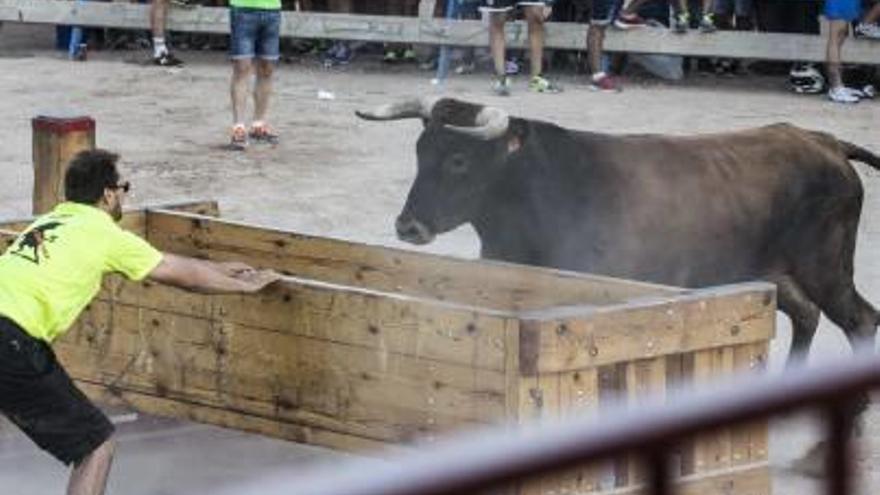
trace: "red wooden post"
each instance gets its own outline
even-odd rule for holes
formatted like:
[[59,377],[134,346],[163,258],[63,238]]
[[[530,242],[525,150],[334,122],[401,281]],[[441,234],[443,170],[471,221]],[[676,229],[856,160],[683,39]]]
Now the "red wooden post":
[[64,175],[69,161],[78,152],[95,148],[95,121],[89,116],[59,116],[41,115],[32,119],[34,180],[33,199],[33,211],[35,215],[47,212],[64,199]]

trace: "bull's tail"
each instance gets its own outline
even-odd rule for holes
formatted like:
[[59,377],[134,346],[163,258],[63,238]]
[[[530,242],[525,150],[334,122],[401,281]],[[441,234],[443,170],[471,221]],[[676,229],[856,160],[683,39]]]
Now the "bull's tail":
[[862,162],[869,165],[875,169],[880,170],[880,156],[879,156],[864,148],[848,142],[840,140],[838,141],[848,159]]

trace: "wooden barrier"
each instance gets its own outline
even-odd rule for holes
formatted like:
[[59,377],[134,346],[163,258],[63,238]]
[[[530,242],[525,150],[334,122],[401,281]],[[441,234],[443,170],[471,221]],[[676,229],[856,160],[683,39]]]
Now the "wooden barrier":
[[[604,47],[608,52],[635,52],[697,56],[821,62],[825,60],[826,39],[822,36],[777,33],[724,31],[706,35],[693,31],[682,36],[666,29],[641,29],[624,32],[609,29]],[[282,23],[282,36],[309,38],[323,38],[441,45],[488,46],[487,26],[481,21],[450,20],[410,17],[314,13],[286,11]],[[133,29],[147,29],[149,25],[148,5],[95,2],[78,3],[62,0],[0,0],[0,21],[97,26]],[[197,7],[189,9],[171,9],[167,26],[171,30],[196,32],[229,33],[228,9],[212,7]],[[584,50],[586,46],[587,25],[574,23],[547,23],[546,46],[550,48]],[[880,64],[880,53],[873,40],[848,40],[843,47],[842,58],[845,63]],[[522,22],[510,22],[506,28],[509,47],[527,48],[527,26]]]
[[[315,237],[230,222],[202,215],[161,210],[129,213],[127,222],[160,249],[218,260],[241,260],[283,271],[289,278],[266,294],[255,296],[200,296],[148,283],[132,284],[113,276],[76,325],[56,346],[58,354],[82,388],[99,401],[122,402],[149,413],[190,419],[292,440],[354,451],[374,451],[430,441],[449,431],[501,422],[512,425],[585,413],[601,420],[604,408],[618,397],[635,408],[650,394],[672,398],[677,387],[708,387],[714,378],[741,370],[762,370],[775,324],[775,298],[772,285],[747,284],[704,290],[689,290],[502,263],[469,261]],[[687,445],[676,446],[676,471],[687,494],[769,494],[766,423],[722,431]],[[620,488],[631,491],[643,478],[642,469],[625,457],[608,466],[590,466],[519,484],[511,493],[532,494],[588,492]],[[22,224],[5,224],[0,231],[13,231]]]

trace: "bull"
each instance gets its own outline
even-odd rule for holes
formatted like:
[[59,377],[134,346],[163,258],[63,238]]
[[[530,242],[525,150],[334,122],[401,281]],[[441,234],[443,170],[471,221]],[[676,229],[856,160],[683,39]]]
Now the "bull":
[[682,137],[646,134],[621,136],[567,129],[548,122],[510,116],[500,109],[449,99],[411,99],[356,113],[366,120],[422,119],[425,127],[417,142],[418,171],[395,227],[400,240],[423,245],[438,235],[470,222],[478,235],[484,258],[688,287],[701,287],[760,279],[776,284],[778,306],[793,322],[792,356],[804,358],[816,331],[821,311],[843,330],[855,348],[874,338],[879,314],[858,292],[853,281],[856,238],[864,188],[850,160],[860,161],[880,170],[880,158],[868,150],[826,134],[781,123],[743,131]]

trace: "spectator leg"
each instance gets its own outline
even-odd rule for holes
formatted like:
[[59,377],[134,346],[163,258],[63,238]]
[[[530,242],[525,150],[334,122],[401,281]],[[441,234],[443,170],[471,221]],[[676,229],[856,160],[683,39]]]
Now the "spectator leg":
[[544,6],[530,6],[525,9],[525,14],[528,24],[530,48],[530,62],[531,76],[536,77],[542,73],[543,61],[543,52],[545,41]]
[[273,80],[274,62],[260,59],[256,63],[256,82],[254,92],[254,102],[255,106],[254,121],[265,122],[266,120],[270,97],[272,90]]
[[154,57],[159,57],[168,52],[167,44],[169,40],[166,31],[166,27],[169,4],[169,0],[152,0],[150,12],[150,21],[154,53],[153,54]]
[[251,78],[253,67],[252,59],[239,59],[233,61],[233,74],[231,84],[231,95],[233,115],[233,124],[241,124],[245,123],[245,113],[247,104],[249,83]]
[[490,47],[494,63],[495,71],[496,76],[502,76],[506,73],[505,68],[506,42],[504,32],[504,26],[506,22],[506,13],[500,12],[492,12],[488,14],[490,17]]
[[605,33],[606,26],[592,24],[589,29],[587,39],[588,61],[591,74],[594,75],[602,72],[602,57]]
[[829,82],[831,87],[838,87],[843,86],[841,71],[841,50],[847,36],[848,35],[849,23],[842,20],[831,20],[829,23],[827,49],[826,57]]

